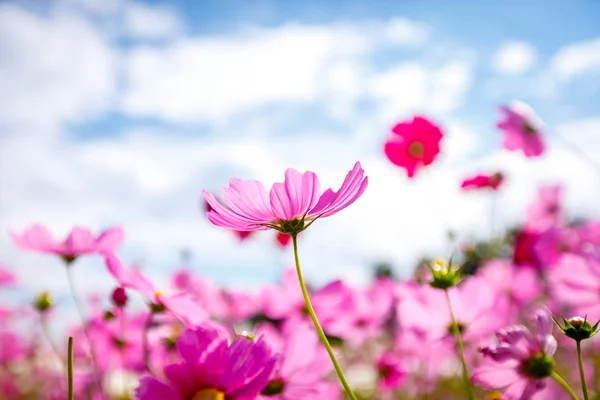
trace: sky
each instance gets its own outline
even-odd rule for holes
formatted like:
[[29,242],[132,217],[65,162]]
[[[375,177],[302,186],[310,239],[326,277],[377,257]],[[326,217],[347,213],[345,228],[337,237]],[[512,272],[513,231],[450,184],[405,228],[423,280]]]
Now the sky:
[[[10,241],[9,231],[19,232],[34,223],[43,223],[59,238],[77,224],[97,231],[120,224],[126,231],[126,240],[118,253],[127,264],[138,264],[159,286],[166,285],[169,274],[180,266],[183,249],[191,254],[186,266],[220,284],[250,290],[277,281],[282,269],[292,264],[292,252],[276,249],[273,233],[265,232],[242,244],[229,232],[211,226],[204,215],[200,190],[218,191],[233,177],[261,180],[267,184],[282,180],[286,167],[317,172],[324,186],[338,187],[355,162],[360,160],[371,182],[362,199],[337,215],[316,222],[300,239],[300,254],[307,279],[318,284],[341,277],[356,285],[367,283],[374,263],[389,262],[404,277],[422,256],[447,256],[462,241],[486,237],[524,219],[524,209],[541,184],[563,183],[567,208],[573,216],[599,217],[600,176],[597,169],[569,146],[576,145],[590,157],[600,160],[600,8],[598,1],[361,1],[232,1],[33,0],[0,1],[0,260],[21,278],[20,299],[48,289],[60,295],[68,290],[63,267],[56,258],[18,251]],[[412,180],[383,157],[382,145],[396,121],[418,114],[429,116],[445,130],[441,155],[434,166]],[[532,105],[543,121],[549,151],[535,160],[502,150],[497,107],[518,98]],[[115,284],[97,257],[78,260],[75,272],[76,284],[84,293],[109,291]],[[507,185],[494,201],[487,194],[463,193],[458,188],[464,176],[498,170],[507,174]],[[447,242],[448,229],[459,235],[456,244]]]

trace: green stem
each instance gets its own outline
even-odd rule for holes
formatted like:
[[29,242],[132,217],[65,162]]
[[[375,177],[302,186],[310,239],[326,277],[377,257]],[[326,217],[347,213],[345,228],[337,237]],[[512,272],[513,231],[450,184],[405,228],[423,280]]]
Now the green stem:
[[579,370],[581,382],[583,394],[585,400],[589,400],[589,397],[586,383],[585,378],[581,352],[581,341],[577,339],[576,343],[577,347],[578,361]]
[[83,330],[89,345],[90,354],[95,375],[96,381],[101,398],[104,398],[103,394],[101,377],[95,352],[89,333],[88,329],[87,324],[83,315],[82,307],[75,290],[75,286],[73,282],[71,270],[71,265],[67,264],[66,268],[67,272],[67,278],[72,296],[82,324]]
[[74,400],[74,388],[73,365],[73,337],[70,336],[68,339],[68,362],[67,360],[68,366],[68,400]]
[[453,310],[448,290],[444,290],[447,300],[451,318],[452,324],[452,330],[454,333],[456,339],[456,343],[462,367],[462,371],[463,379],[468,396],[469,400],[474,400],[475,398],[473,387],[470,380],[469,373],[464,353],[464,348],[461,336],[455,316]]
[[352,390],[344,375],[340,365],[326,336],[318,320],[308,295],[307,289],[305,284],[300,266],[297,245],[297,235],[292,233],[292,237],[296,269],[300,285],[307,309],[320,338],[326,349],[330,357],[339,378],[348,396],[353,400],[357,400],[357,399]]
[[564,388],[573,400],[579,400],[576,395],[566,381],[559,375],[554,371],[551,373],[551,377]]

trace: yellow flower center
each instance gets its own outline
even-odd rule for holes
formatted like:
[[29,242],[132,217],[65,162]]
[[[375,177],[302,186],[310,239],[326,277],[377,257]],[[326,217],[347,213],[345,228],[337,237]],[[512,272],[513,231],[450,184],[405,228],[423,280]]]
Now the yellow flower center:
[[413,142],[409,145],[408,150],[409,154],[416,158],[421,158],[424,154],[424,145],[420,142],[417,141]]
[[490,393],[489,393],[486,398],[486,400],[502,400],[502,393],[497,391],[495,391]]
[[225,394],[221,391],[217,389],[211,388],[209,389],[203,389],[199,391],[197,391],[191,399],[192,400],[225,400]]

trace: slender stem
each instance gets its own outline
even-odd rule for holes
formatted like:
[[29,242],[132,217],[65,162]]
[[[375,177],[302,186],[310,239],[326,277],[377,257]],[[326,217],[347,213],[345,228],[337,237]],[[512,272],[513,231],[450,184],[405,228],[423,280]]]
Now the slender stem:
[[73,337],[69,336],[68,341],[68,362],[67,360],[68,366],[68,400],[74,400],[74,388],[73,365]]
[[585,400],[589,400],[589,397],[586,383],[585,378],[581,352],[581,341],[577,339],[576,343],[577,347],[578,361],[579,370],[581,382],[583,394]]
[[554,371],[551,373],[551,377],[564,388],[573,400],[579,400],[578,398],[566,381],[559,375]]
[[307,289],[305,284],[300,266],[297,245],[297,235],[292,233],[292,237],[296,269],[300,285],[307,309],[319,336],[325,347],[330,357],[339,378],[348,396],[353,400],[357,400],[357,399],[345,377],[337,359],[329,342],[320,324],[314,310],[308,295]]
[[84,333],[88,342],[90,353],[91,358],[100,396],[103,398],[102,379],[101,381],[100,372],[94,347],[91,340],[89,333],[87,324],[84,317],[81,304],[75,290],[75,286],[72,277],[71,267],[68,263],[66,267],[67,274],[67,278],[72,296],[81,321]]
[[149,342],[148,337],[150,328],[152,327],[154,311],[150,311],[144,325],[143,334],[142,332],[143,338],[142,337],[143,343],[142,342],[143,347],[143,359],[145,368],[148,372],[153,373],[150,366],[149,353]]
[[468,396],[469,400],[474,400],[475,396],[472,385],[470,380],[469,373],[464,353],[464,348],[461,336],[456,319],[455,318],[448,290],[444,290],[447,300],[451,318],[452,324],[452,329],[454,333],[456,339],[456,343],[462,367],[462,373],[465,386]]
[[52,339],[48,325],[46,319],[46,315],[44,312],[40,312],[40,322],[42,329],[43,332],[53,351],[56,355],[64,367],[66,363],[62,356],[60,351]]

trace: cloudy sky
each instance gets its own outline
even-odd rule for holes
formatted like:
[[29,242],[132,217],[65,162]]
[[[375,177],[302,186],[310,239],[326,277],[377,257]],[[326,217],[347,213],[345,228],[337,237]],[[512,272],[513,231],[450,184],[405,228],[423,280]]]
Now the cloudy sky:
[[[200,190],[217,190],[232,177],[262,179],[267,185],[282,178],[286,167],[316,171],[326,186],[338,186],[355,161],[361,161],[370,179],[370,187],[355,205],[334,216],[315,223],[301,239],[301,256],[308,279],[318,283],[341,276],[357,284],[366,281],[373,263],[389,260],[402,275],[424,254],[446,256],[451,250],[444,233],[451,228],[464,240],[489,235],[492,230],[522,220],[524,207],[541,183],[564,183],[567,205],[573,214],[599,217],[600,174],[585,158],[571,151],[558,135],[600,161],[600,5],[595,1],[570,0],[481,2],[469,1],[250,1],[246,0],[150,2],[123,0],[34,0],[0,2],[0,260],[19,274],[26,295],[48,287],[57,292],[67,290],[64,272],[55,258],[17,252],[7,232],[20,231],[36,221],[45,224],[60,238],[76,223],[97,230],[121,224],[128,234],[120,254],[126,262],[139,264],[161,284],[179,263],[184,248],[192,254],[189,267],[224,285],[253,288],[276,280],[282,268],[291,264],[293,256],[274,247],[272,234],[265,233],[242,245],[230,232],[211,227],[201,210]],[[395,120],[424,112],[444,127],[443,154],[432,168],[412,182],[382,157],[382,144]],[[531,104],[545,122],[550,151],[534,161],[500,150],[501,135],[494,127],[498,118],[497,105],[518,98]],[[496,201],[495,227],[490,227],[490,197],[460,193],[458,186],[465,174],[503,170],[509,176],[505,190]],[[99,260],[92,257],[78,262],[75,279],[82,290],[108,290],[113,284]]]

